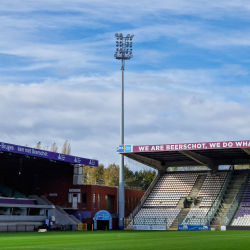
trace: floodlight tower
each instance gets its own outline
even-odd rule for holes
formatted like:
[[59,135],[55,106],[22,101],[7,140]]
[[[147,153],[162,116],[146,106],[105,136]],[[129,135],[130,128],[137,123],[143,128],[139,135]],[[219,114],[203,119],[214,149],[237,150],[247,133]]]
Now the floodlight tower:
[[[128,35],[124,38],[122,33],[118,34],[119,33],[115,33],[116,41],[116,51],[114,55],[115,59],[121,59],[122,82],[121,85],[121,114],[120,135],[120,145],[124,145],[124,79],[125,61],[123,60],[128,60],[133,57],[132,50],[132,39],[135,35],[126,34]],[[123,227],[124,211],[124,156],[120,154],[120,159],[119,180],[119,228]]]

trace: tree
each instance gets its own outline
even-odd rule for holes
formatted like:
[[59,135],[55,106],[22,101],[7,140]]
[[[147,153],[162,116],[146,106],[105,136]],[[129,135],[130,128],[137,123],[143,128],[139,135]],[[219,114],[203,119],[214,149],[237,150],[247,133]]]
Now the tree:
[[41,149],[41,142],[38,142],[34,148],[39,149]]
[[104,170],[104,175],[103,177],[104,181],[104,185],[109,186],[118,186],[119,184],[119,166],[114,163],[112,164],[110,164],[107,169],[106,167]]
[[71,147],[69,142],[67,141],[69,140],[66,140],[63,145],[62,150],[62,154],[65,154],[70,155],[71,153]]
[[102,185],[104,184],[103,174],[104,172],[104,165],[100,164],[99,167],[95,167],[85,166],[83,168],[83,184]]
[[66,149],[66,154],[69,155],[71,154],[71,146],[69,142]]
[[55,142],[51,147],[51,151],[50,149],[51,152],[56,152],[57,153],[58,152],[58,148]]
[[[94,185],[96,184],[110,186],[118,186],[119,184],[119,165],[114,164],[110,164],[106,169],[103,164],[100,164],[98,168],[94,167],[87,166],[83,167],[83,183],[86,184],[90,184]],[[124,182],[125,188],[141,190],[146,190],[155,177],[156,176],[156,172],[151,170],[145,171],[147,170],[133,172],[126,166],[124,166]]]

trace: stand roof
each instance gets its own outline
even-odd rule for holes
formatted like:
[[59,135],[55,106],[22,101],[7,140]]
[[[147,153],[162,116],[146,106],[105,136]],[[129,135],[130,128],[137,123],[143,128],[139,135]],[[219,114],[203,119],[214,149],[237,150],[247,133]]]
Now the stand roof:
[[149,166],[158,170],[164,170],[168,167],[200,166],[206,166],[212,169],[217,169],[219,165],[235,165],[250,164],[250,140],[245,140],[243,141],[228,141],[214,142],[192,143],[170,144],[146,145],[132,146],[134,145],[122,145],[117,148],[117,152],[122,154],[129,158]]

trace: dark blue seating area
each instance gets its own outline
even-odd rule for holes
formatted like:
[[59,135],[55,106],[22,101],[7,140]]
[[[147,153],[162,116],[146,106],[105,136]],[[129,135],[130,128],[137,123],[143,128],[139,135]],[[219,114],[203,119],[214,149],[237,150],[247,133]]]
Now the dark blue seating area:
[[32,205],[34,204],[34,200],[19,199],[5,198],[0,198],[0,204],[17,204],[28,205]]
[[244,198],[243,198],[241,206],[244,207],[250,207],[250,184],[248,184],[245,194]]
[[250,209],[244,208],[240,208],[242,209],[239,209],[238,213],[235,218],[232,224],[232,226],[249,226],[250,224]]
[[246,215],[250,215],[250,209],[245,209],[241,208],[241,210],[240,208],[236,217],[235,216],[236,219],[240,217],[244,217]]
[[246,191],[241,204],[241,207],[238,212],[232,224],[232,226],[250,226],[250,183],[248,183],[248,185],[246,189]]

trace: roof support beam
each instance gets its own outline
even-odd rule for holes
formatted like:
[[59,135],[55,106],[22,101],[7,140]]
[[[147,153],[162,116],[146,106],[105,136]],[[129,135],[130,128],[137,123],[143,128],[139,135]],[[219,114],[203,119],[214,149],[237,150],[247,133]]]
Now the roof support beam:
[[131,153],[127,155],[126,153],[122,155],[124,155],[125,156],[136,161],[153,168],[158,170],[161,171],[165,171],[165,167],[162,165],[161,161],[156,160],[149,158],[136,154],[131,154]]
[[164,162],[164,166],[169,167],[179,167],[194,166],[198,166],[201,164],[197,164],[197,162],[193,160],[190,160],[186,161],[177,161],[179,162],[175,161],[168,162],[166,161]]
[[249,155],[250,155],[250,148],[240,148]]
[[216,165],[213,159],[208,157],[204,156],[201,155],[191,151],[186,150],[184,151],[178,151],[181,153],[193,160],[200,164],[200,165],[210,167],[208,168],[214,169],[218,168],[218,165]]

